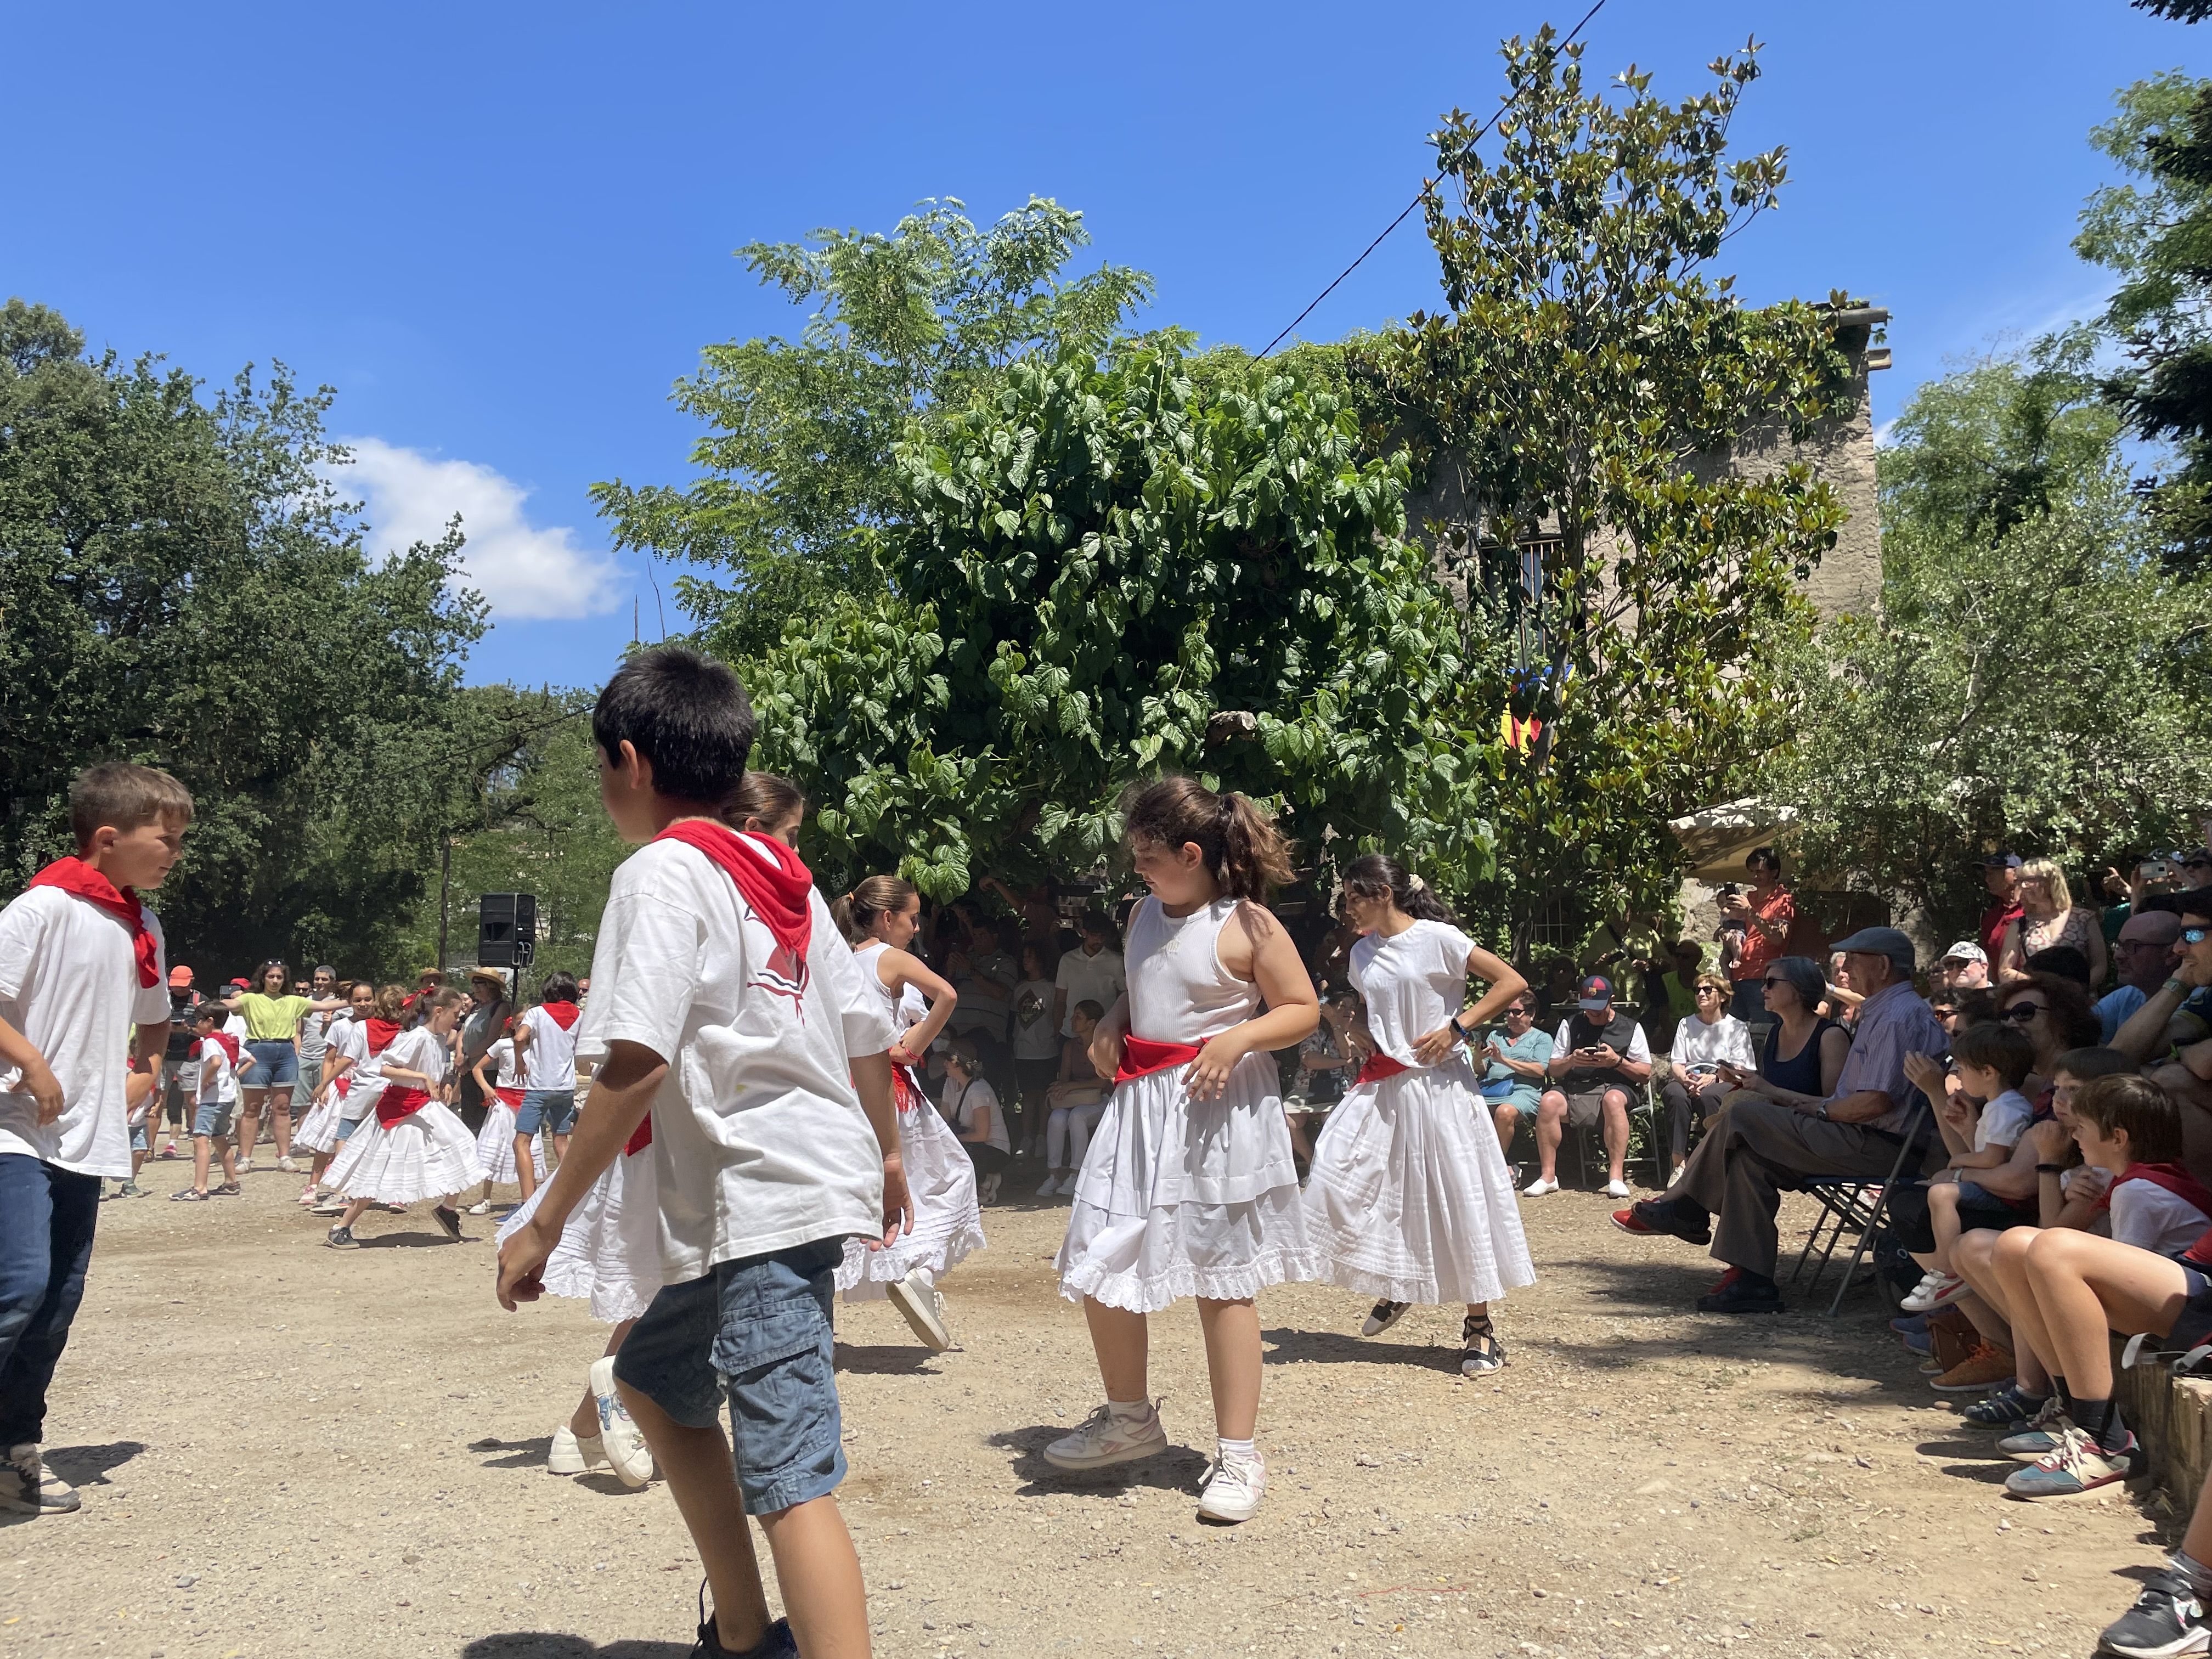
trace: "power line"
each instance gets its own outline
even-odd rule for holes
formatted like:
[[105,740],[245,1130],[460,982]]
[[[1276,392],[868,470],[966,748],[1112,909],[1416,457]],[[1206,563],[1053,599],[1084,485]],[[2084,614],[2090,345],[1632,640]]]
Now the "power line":
[[[1433,181],[1425,181],[1424,187],[1385,229],[1273,338],[1258,356],[1264,360],[1349,276],[1420,205]],[[1607,1],[1595,0],[1575,27],[1560,43],[1559,51],[1571,45]],[[1510,93],[1501,101],[1500,107],[1476,132],[1471,143],[1479,143],[1511,105],[1512,98]]]

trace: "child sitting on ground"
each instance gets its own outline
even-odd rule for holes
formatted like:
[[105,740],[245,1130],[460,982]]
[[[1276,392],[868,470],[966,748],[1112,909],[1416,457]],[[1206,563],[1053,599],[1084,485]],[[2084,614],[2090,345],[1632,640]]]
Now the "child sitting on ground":
[[[1973,1127],[1971,1150],[1955,1150],[1946,1170],[1928,1182],[1928,1208],[1936,1247],[1927,1257],[1915,1256],[1926,1269],[1923,1279],[1901,1303],[1907,1312],[1924,1312],[1950,1302],[1968,1291],[1966,1281],[1953,1271],[1952,1251],[1961,1232],[1960,1206],[1986,1203],[1996,1196],[1961,1172],[2003,1168],[2033,1121],[2034,1108],[2019,1089],[2034,1066],[2033,1042],[2014,1024],[1989,1022],[1971,1026],[1954,1038],[1953,1051],[1963,1096],[1984,1101]],[[1961,1120],[1967,1108],[1960,1097],[1953,1097],[1938,1115],[1946,1139],[1956,1146],[1964,1137]]]

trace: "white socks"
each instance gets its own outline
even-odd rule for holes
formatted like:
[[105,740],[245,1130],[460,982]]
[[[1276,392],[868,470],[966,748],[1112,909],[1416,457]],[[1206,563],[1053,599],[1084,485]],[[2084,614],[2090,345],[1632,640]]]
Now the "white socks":
[[1218,1437],[1218,1460],[1224,1463],[1233,1459],[1248,1462],[1260,1460],[1255,1443],[1253,1439],[1236,1440]]
[[1150,1416],[1152,1408],[1147,1400],[1140,1399],[1133,1402],[1109,1401],[1109,1410],[1115,1420],[1126,1423],[1137,1423],[1144,1421]]

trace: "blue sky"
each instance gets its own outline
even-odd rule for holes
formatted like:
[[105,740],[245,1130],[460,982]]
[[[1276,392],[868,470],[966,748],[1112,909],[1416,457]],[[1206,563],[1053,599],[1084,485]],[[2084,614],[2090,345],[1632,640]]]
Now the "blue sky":
[[[362,444],[356,484],[384,533],[421,534],[461,510],[497,625],[471,659],[471,678],[596,684],[629,636],[635,595],[649,638],[660,630],[647,562],[610,554],[586,491],[593,480],[680,481],[694,430],[665,397],[706,341],[794,330],[799,315],[757,286],[731,250],[829,225],[886,229],[917,198],[954,194],[987,219],[1038,192],[1085,210],[1097,257],[1150,269],[1160,284],[1152,318],[1258,349],[1411,198],[1439,112],[1495,104],[1500,37],[1579,17],[1584,4],[1115,6],[721,6],[39,7],[11,22],[10,129],[40,137],[0,222],[0,289],[59,307],[99,345],[158,351],[210,380],[273,356],[339,391],[333,429]],[[1792,178],[1781,210],[1731,246],[1752,301],[1845,288],[1892,307],[1895,369],[1875,380],[1879,421],[1948,361],[2094,308],[2105,284],[2068,247],[2081,199],[2106,175],[2085,139],[2120,85],[2166,67],[2212,68],[2212,33],[2142,16],[2119,0],[1853,6],[1610,0],[1587,32],[1591,70],[1652,69],[1656,93],[1686,95],[1712,55],[1759,35],[1766,70],[1737,121],[1741,149],[1788,145]],[[1307,322],[1304,333],[1325,339],[1435,303],[1434,264],[1416,216]]]

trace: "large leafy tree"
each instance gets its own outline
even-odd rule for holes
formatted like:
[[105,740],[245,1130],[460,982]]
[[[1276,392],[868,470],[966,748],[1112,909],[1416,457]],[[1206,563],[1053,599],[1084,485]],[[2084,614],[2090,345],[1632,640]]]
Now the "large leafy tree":
[[459,534],[374,562],[364,555],[361,529],[328,477],[346,457],[322,433],[329,392],[302,393],[282,370],[204,398],[198,381],[153,358],[87,357],[81,336],[53,311],[13,299],[0,312],[0,878],[18,882],[69,845],[64,796],[74,773],[99,758],[137,759],[173,770],[196,795],[198,820],[160,904],[179,955],[241,968],[257,955],[348,954],[357,966],[382,962],[434,863],[434,828],[445,818],[445,781],[435,763],[456,726],[462,654],[482,631],[482,605],[452,587]]
[[1805,625],[1795,586],[1832,542],[1842,509],[1802,463],[1737,471],[1721,459],[1747,436],[1790,445],[1834,410],[1849,374],[1829,315],[1802,302],[1747,309],[1717,264],[1726,244],[1777,201],[1786,173],[1781,150],[1729,160],[1729,121],[1759,70],[1754,49],[1714,62],[1712,88],[1672,105],[1650,94],[1650,76],[1632,70],[1607,90],[1586,88],[1578,47],[1561,47],[1550,27],[1503,48],[1510,103],[1489,135],[1456,110],[1435,136],[1438,176],[1425,201],[1447,307],[1361,348],[1355,359],[1379,380],[1425,456],[1455,465],[1473,523],[1444,527],[1438,550],[1466,580],[1477,641],[1515,641],[1474,653],[1464,723],[1497,729],[1506,711],[1543,724],[1533,752],[1497,749],[1498,904],[1517,938],[1539,904],[1571,892],[1591,916],[1661,911],[1672,902],[1680,860],[1667,819],[1729,796],[1755,749],[1760,714],[1778,695],[1777,647]]
[[2203,695],[2212,665],[2212,584],[2164,568],[2129,482],[2118,416],[2100,400],[2081,342],[2055,339],[2021,356],[1976,363],[1923,389],[1900,417],[1881,464],[1885,575],[1882,615],[1828,624],[1795,677],[1809,696],[1800,726],[1774,753],[1771,793],[1799,807],[1807,862],[1853,884],[1911,902],[1947,932],[1966,925],[1982,897],[1971,866],[1998,846],[2047,852],[2075,866],[2189,841],[2192,809],[2203,805],[2212,712]]
[[1268,365],[1210,366],[1204,396],[1174,346],[1127,344],[1102,365],[1085,350],[1012,364],[996,387],[902,445],[880,560],[890,592],[836,604],[757,665],[766,764],[790,769],[816,799],[812,854],[834,878],[896,869],[940,899],[958,896],[982,870],[1089,869],[1114,843],[1117,793],[1132,780],[1179,768],[1273,801],[1313,858],[1386,844],[1463,881],[1486,868],[1487,833],[1463,795],[1471,745],[1445,719],[1462,669],[1459,626],[1419,548],[1403,542],[1404,459],[1361,459],[1357,424],[1335,398]]
[[739,254],[763,281],[812,310],[796,339],[765,337],[708,346],[698,373],[677,383],[675,402],[707,427],[690,456],[698,475],[686,486],[600,483],[593,492],[618,544],[719,571],[678,582],[684,601],[726,653],[746,658],[775,643],[787,620],[839,592],[863,593],[878,582],[865,538],[899,511],[891,452],[913,419],[942,407],[958,408],[1024,354],[1101,349],[1152,289],[1146,273],[1109,264],[1073,277],[1066,267],[1089,239],[1079,212],[1037,198],[980,230],[955,198],[925,203],[889,234],[818,230],[807,243],[750,243]]

